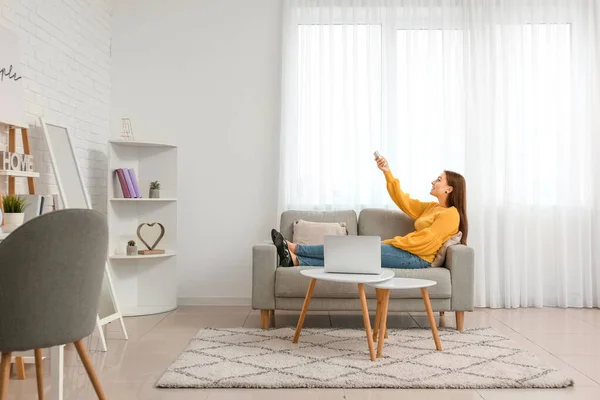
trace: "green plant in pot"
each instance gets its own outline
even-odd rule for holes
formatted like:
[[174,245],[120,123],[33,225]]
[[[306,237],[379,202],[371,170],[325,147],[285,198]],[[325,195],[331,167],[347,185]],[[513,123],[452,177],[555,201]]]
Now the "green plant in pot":
[[152,181],[150,184],[150,188],[149,197],[152,198],[160,198],[160,183],[157,181]]
[[23,224],[24,220],[24,211],[26,207],[26,199],[17,195],[6,195],[2,198],[4,210],[4,218],[5,224],[3,228],[4,232],[8,233],[13,231]]
[[128,256],[132,256],[137,255],[137,249],[136,242],[133,240],[129,240],[128,243],[127,250],[127,254]]

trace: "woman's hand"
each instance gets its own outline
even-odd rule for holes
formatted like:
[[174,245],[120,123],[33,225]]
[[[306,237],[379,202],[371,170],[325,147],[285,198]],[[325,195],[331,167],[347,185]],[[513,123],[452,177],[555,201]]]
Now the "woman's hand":
[[389,171],[389,166],[385,157],[381,156],[376,160],[377,164],[377,166],[381,171],[385,173],[385,172]]

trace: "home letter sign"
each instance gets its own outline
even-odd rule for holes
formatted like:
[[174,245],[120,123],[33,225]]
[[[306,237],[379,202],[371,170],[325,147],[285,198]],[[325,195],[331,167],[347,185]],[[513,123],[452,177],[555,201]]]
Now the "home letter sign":
[[33,160],[33,156],[25,154],[4,151],[0,151],[0,170],[19,172],[33,172],[34,166]]

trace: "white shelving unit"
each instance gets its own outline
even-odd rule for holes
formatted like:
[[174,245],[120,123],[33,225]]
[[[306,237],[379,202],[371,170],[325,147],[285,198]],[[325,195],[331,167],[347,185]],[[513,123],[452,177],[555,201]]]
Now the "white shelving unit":
[[112,260],[125,260],[129,261],[153,258],[162,258],[175,256],[177,254],[173,251],[167,251],[163,254],[141,255],[132,256],[122,255],[113,255],[109,257]]
[[[153,314],[170,311],[176,308],[177,242],[177,146],[163,143],[135,141],[111,140],[108,144],[108,204],[107,209],[109,228],[109,261],[114,279],[115,289],[123,316],[136,316]],[[139,251],[146,248],[137,236],[137,229],[140,224],[158,222],[165,226],[165,235],[156,248],[165,250],[165,254],[126,256],[126,248],[128,240],[135,240]],[[137,176],[143,198],[124,198],[116,172],[117,168],[133,168]],[[141,228],[144,239],[151,245],[158,236],[159,230],[156,226]],[[161,199],[148,199],[150,181],[159,181],[161,185]]]
[[178,200],[174,198],[121,198],[114,198],[109,200],[111,201],[126,202],[173,202]]

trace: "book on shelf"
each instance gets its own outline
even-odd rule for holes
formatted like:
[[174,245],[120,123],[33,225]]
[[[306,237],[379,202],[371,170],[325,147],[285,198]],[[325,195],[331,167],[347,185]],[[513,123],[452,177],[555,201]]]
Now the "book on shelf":
[[131,194],[130,194],[124,174],[123,169],[117,169],[116,171],[123,195],[124,198],[131,198]]
[[142,198],[142,194],[140,189],[138,180],[134,169],[130,168],[128,170],[133,186],[137,198]]
[[19,196],[24,198],[26,202],[24,212],[24,222],[27,222],[36,217],[39,216],[42,208],[42,202],[43,196],[34,194],[25,194]]
[[130,196],[132,198],[136,198],[138,197],[134,189],[132,181],[130,176],[129,169],[125,168],[123,169],[122,169]]
[[53,195],[43,195],[42,198],[40,209],[40,215],[50,212],[54,210],[54,199]]
[[115,170],[116,174],[117,174],[122,193],[124,198],[141,198],[142,194],[139,186],[139,182],[133,168],[120,168]]
[[54,196],[52,195],[24,194],[19,196],[24,198],[26,202],[24,213],[24,222],[27,222],[36,217],[54,210]]
[[62,205],[60,195],[58,194],[54,194],[52,195],[53,201],[53,209],[54,211],[62,209]]

